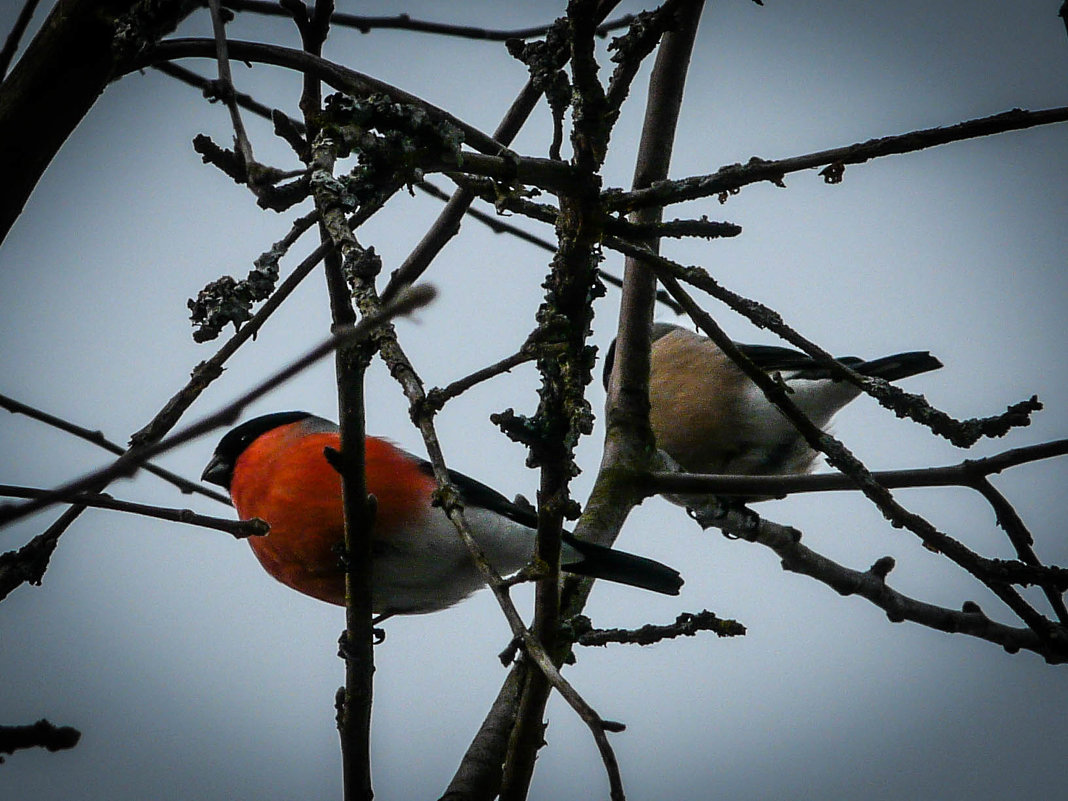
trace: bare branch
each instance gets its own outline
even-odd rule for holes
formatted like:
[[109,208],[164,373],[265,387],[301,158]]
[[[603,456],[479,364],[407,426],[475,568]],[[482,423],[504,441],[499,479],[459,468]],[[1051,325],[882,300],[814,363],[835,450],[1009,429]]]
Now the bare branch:
[[[82,732],[68,726],[57,727],[46,719],[41,719],[34,724],[22,726],[0,726],[0,753],[11,754],[18,750],[38,747],[42,747],[52,752],[76,747]],[[4,759],[0,758],[0,764]]]
[[4,175],[4,191],[0,197],[0,240],[4,239],[52,158],[86,114],[117,71],[128,71],[129,54],[173,29],[194,7],[189,0],[158,0],[149,4],[132,0],[116,0],[108,4],[107,13],[101,13],[99,0],[69,0],[55,5],[3,83],[3,101],[0,106],[0,175]]
[[[393,101],[422,108],[434,122],[446,122],[463,131],[466,143],[481,153],[496,156],[510,153],[508,148],[476,128],[440,108],[405,91],[367,75],[344,67],[303,51],[255,42],[229,40],[228,46],[231,57],[239,60],[273,65],[304,72],[323,81],[339,91],[362,98],[377,93],[390,97]],[[214,57],[214,42],[208,39],[192,38],[176,38],[162,42],[139,57],[130,69],[138,69],[181,58]]]
[[[97,493],[80,493],[62,500],[82,506],[125,512],[172,522],[177,522],[226,532],[238,539],[267,534],[269,527],[261,520],[255,519],[246,521],[218,518],[199,514],[187,509],[177,509],[120,500],[107,494]],[[48,495],[52,491],[43,489],[0,484],[0,496],[34,499]]]
[[925,603],[893,590],[886,584],[885,577],[893,565],[892,560],[881,560],[866,571],[857,571],[843,566],[801,544],[801,531],[756,517],[751,511],[729,510],[714,525],[735,538],[758,543],[770,548],[778,554],[785,570],[810,576],[831,587],[843,595],[859,595],[885,611],[890,622],[912,621],[940,631],[966,634],[998,644],[1011,654],[1023,649],[1035,652],[1052,664],[1068,663],[1068,627],[1051,624],[1051,636],[1042,636],[1029,628],[1014,628],[992,621],[972,602],[967,602],[960,612]]
[[212,430],[232,423],[247,406],[343,345],[363,339],[371,335],[374,328],[393,317],[408,313],[428,303],[436,293],[429,285],[409,289],[379,314],[367,316],[358,324],[347,330],[337,332],[273,375],[218,411],[170,436],[155,443],[133,447],[109,465],[50,491],[46,496],[15,506],[9,504],[0,506],[0,526],[7,525],[80,492],[90,490],[97,485],[137,472],[143,462],[177,447]]
[[605,646],[611,643],[646,645],[682,636],[694,636],[701,631],[713,631],[719,638],[744,635],[746,631],[745,626],[733,620],[721,618],[707,610],[697,613],[680,613],[674,623],[665,625],[648,624],[637,629],[594,629],[589,618],[583,615],[576,616],[570,619],[570,625],[578,645],[587,646]]
[[[121,455],[125,450],[122,446],[106,438],[100,430],[90,430],[22,403],[0,393],[0,407],[14,413],[18,413],[47,424],[92,443],[116,455]],[[185,494],[197,493],[230,506],[230,501],[227,496],[151,463],[144,463],[143,469],[171,483]]]
[[736,164],[722,167],[715,173],[672,181],[662,181],[648,188],[627,192],[611,189],[604,193],[605,207],[610,210],[627,212],[645,206],[666,205],[720,194],[722,200],[745,185],[766,181],[782,186],[785,174],[827,165],[841,165],[826,176],[828,182],[838,182],[846,164],[859,164],[873,158],[911,152],[953,142],[1037,126],[1068,121],[1068,107],[1058,107],[1034,112],[1017,109],[944,127],[925,129],[780,160],[769,161],[753,157],[746,165]]
[[31,20],[39,0],[25,0],[22,8],[6,39],[3,47],[0,51],[0,83],[4,79],[16,51],[17,51],[23,35]]
[[[849,476],[894,527],[904,527],[918,536],[925,546],[945,554],[948,558],[978,578],[1038,634],[1043,637],[1056,636],[1049,624],[1008,584],[1013,580],[1005,574],[1005,564],[983,559],[958,541],[936,528],[924,518],[907,510],[895,500],[889,490],[875,482],[867,468],[840,441],[820,430],[794,404],[782,385],[755,365],[736,346],[708,314],[699,307],[672,276],[653,267],[663,284],[684,307],[705,334],[758,386],[768,399],[787,417],[813,449],[825,453],[830,464]],[[1013,564],[1009,572],[1017,576],[1024,574],[1026,583],[1037,583],[1035,569]]]
[[4,599],[16,588],[26,582],[36,585],[40,585],[52,555],[58,543],[58,539],[75,521],[86,507],[82,506],[71,506],[64,511],[48,529],[35,537],[20,549],[0,554],[0,600]]
[[[645,494],[710,494],[747,497],[783,497],[790,494],[833,491],[855,491],[859,488],[850,478],[839,473],[783,475],[721,475],[666,472],[653,474],[638,479],[639,485],[646,486]],[[978,479],[1018,465],[1068,454],[1068,438],[1031,446],[1008,450],[996,455],[945,466],[872,472],[872,478],[885,488],[956,486],[973,487]]]
[[419,408],[417,413],[427,412],[435,413],[441,409],[448,400],[458,396],[472,387],[482,382],[511,371],[511,369],[535,359],[537,354],[528,342],[516,353],[482,369],[478,370],[467,376],[457,380],[442,388],[433,388],[426,393],[425,401]]
[[[550,26],[546,25],[506,30],[499,30],[414,19],[406,14],[391,16],[365,16],[336,12],[330,18],[331,25],[353,28],[365,34],[377,29],[393,29],[435,34],[485,41],[502,42],[512,39],[526,39],[544,36]],[[223,0],[224,6],[235,11],[248,11],[267,15],[289,16],[278,4],[261,0]],[[596,35],[604,39],[611,31],[628,26],[635,16],[628,14],[598,26]]]
[[[556,253],[556,243],[530,233],[499,218],[469,207],[463,213],[487,226],[495,233],[507,233],[550,253]],[[427,181],[416,184],[417,188],[434,197],[452,202],[450,196]],[[682,314],[682,308],[665,292],[657,289],[656,300],[678,314]],[[622,280],[603,269],[598,269],[598,276],[604,282],[618,288],[623,286]],[[382,294],[383,299],[388,297],[391,288],[403,278],[404,265],[393,274],[389,284]],[[472,198],[476,195],[470,188],[462,187],[454,192],[453,198],[462,196]],[[435,223],[435,230],[440,222],[446,219],[447,210],[444,210]],[[729,223],[710,223],[714,226],[732,225]],[[676,221],[686,225],[693,221]],[[630,230],[635,231],[633,225]]]
[[235,88],[231,74],[224,23],[220,11],[219,0],[208,0],[216,45],[216,59],[218,66],[218,86],[217,93],[229,110],[234,131],[237,150],[243,161],[246,169],[251,171],[255,163],[251,145],[244,127],[235,98]]
[[[747,318],[755,325],[772,331],[829,369],[833,375],[853,384],[899,415],[920,423],[959,447],[969,447],[983,437],[1000,437],[1015,427],[1030,425],[1030,414],[1042,408],[1036,396],[1012,405],[1003,414],[984,418],[957,420],[930,405],[922,396],[909,393],[883,380],[860,375],[814,343],[804,338],[785,323],[780,314],[758,302],[742,296],[723,287],[702,268],[695,266],[684,266],[642,247],[616,237],[605,237],[605,246],[642,260],[650,266],[664,284],[677,286],[676,280],[683,281],[711,295]],[[727,347],[736,350],[729,342]]]
[[321,245],[307,256],[277,288],[254,315],[209,359],[199,364],[192,370],[190,382],[171,398],[149,423],[130,437],[131,445],[138,446],[158,441],[173,427],[206,387],[222,374],[223,366],[241,345],[256,335],[270,316],[324,257],[328,246]]

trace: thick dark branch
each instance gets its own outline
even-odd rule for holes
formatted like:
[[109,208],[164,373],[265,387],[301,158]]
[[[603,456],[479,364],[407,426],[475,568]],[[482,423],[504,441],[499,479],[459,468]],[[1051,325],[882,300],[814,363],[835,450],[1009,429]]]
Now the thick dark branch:
[[42,747],[52,752],[73,748],[77,745],[81,735],[80,731],[68,726],[57,727],[44,718],[34,724],[21,726],[0,726],[0,753],[11,754],[18,750],[38,747]]
[[[238,539],[267,534],[269,527],[263,520],[253,519],[248,521],[225,519],[202,515],[187,509],[175,509],[120,500],[102,493],[80,493],[62,500],[82,506],[125,512],[172,522],[176,522],[226,532]],[[49,494],[50,490],[8,485],[0,485],[0,496],[30,499],[40,498]]]
[[196,6],[192,0],[161,0],[152,4],[133,0],[59,0],[0,88],[0,173],[5,183],[0,199],[0,242],[4,239],[54,155],[83,118],[117,71],[128,71],[128,58],[155,38],[170,31]]
[[1032,112],[1018,109],[949,126],[920,130],[785,159],[769,161],[754,157],[744,165],[736,164],[723,167],[713,174],[659,182],[648,188],[627,192],[616,189],[607,190],[604,194],[606,208],[613,211],[628,211],[647,206],[661,206],[719,194],[722,199],[746,185],[766,181],[781,185],[786,174],[827,165],[835,167],[824,176],[828,182],[838,182],[846,164],[859,164],[873,158],[916,151],[961,140],[1043,125],[1068,121],[1068,106]]

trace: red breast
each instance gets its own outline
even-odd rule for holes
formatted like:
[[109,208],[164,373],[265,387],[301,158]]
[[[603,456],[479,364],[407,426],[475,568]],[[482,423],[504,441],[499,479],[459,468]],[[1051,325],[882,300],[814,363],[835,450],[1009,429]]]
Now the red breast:
[[[230,488],[233,503],[241,519],[260,517],[272,526],[268,536],[249,538],[252,549],[267,572],[286,585],[318,599],[344,606],[344,574],[339,563],[344,527],[341,477],[324,456],[324,448],[339,449],[340,438],[335,432],[306,432],[301,421],[270,430],[252,442],[236,461]],[[419,469],[418,463],[383,439],[366,438],[367,491],[377,499],[375,538],[388,541],[392,532],[417,524],[429,509],[434,480]]]

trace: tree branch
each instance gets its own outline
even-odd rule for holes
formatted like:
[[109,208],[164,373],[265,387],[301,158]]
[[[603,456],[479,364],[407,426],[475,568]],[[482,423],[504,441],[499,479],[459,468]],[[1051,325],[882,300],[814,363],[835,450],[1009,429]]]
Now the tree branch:
[[827,165],[835,167],[824,176],[828,183],[839,183],[845,164],[859,164],[878,157],[907,153],[962,140],[1043,125],[1068,121],[1068,107],[1059,107],[1039,111],[1013,110],[948,126],[925,129],[784,159],[769,161],[754,157],[744,165],[735,164],[722,167],[715,173],[671,181],[665,180],[647,188],[626,192],[611,188],[603,194],[607,210],[628,212],[646,206],[661,206],[720,194],[721,201],[745,185],[766,181],[782,186],[785,174]]
[[[806,339],[787,325],[780,314],[766,306],[723,287],[702,268],[694,266],[686,267],[640,246],[616,237],[606,237],[604,242],[607,247],[642,260],[655,272],[663,284],[678,287],[677,281],[683,281],[711,295],[748,319],[756,326],[773,332],[829,369],[835,377],[848,381],[876,399],[882,406],[922,424],[959,447],[970,447],[983,437],[1000,437],[1013,428],[1030,425],[1030,414],[1042,409],[1036,396],[1008,407],[1005,413],[991,417],[957,420],[930,405],[922,396],[906,392],[884,380],[860,375],[814,343]],[[734,345],[728,342],[723,352],[736,352]]]
[[[220,531],[231,534],[235,539],[243,539],[252,536],[261,536],[268,533],[269,527],[263,520],[254,519],[245,521],[219,518],[199,514],[187,509],[177,509],[120,500],[107,494],[95,493],[79,493],[63,500],[81,506],[131,513],[171,522],[177,522]],[[43,489],[0,484],[0,496],[29,499],[42,498],[52,491]]]
[[25,0],[17,18],[7,36],[3,47],[0,51],[0,83],[4,79],[14,55],[17,51],[23,35],[31,20],[38,4],[39,0]]
[[924,150],[928,147],[1042,125],[1068,122],[1068,107],[1032,111],[1014,109],[943,127],[915,130],[890,137],[883,137],[805,155],[771,161],[754,157],[744,164],[730,164],[709,175],[697,175],[676,180],[663,180],[654,186],[629,192],[610,189],[604,192],[604,205],[612,211],[628,211],[645,206],[678,203],[719,194],[721,202],[744,186],[768,180],[777,186],[783,186],[783,178],[787,173],[827,166],[834,168],[821,174],[831,184],[840,183],[846,164],[860,164],[870,159]]
[[611,643],[647,645],[682,636],[695,636],[700,631],[712,631],[720,638],[743,635],[747,632],[745,626],[733,620],[723,619],[707,610],[697,613],[680,613],[673,624],[661,625],[648,624],[638,629],[595,629],[588,617],[581,615],[571,618],[570,623],[576,644],[583,646],[606,646]]
[[[235,59],[293,69],[316,77],[341,92],[360,97],[366,97],[375,93],[384,94],[396,102],[421,108],[433,122],[448,122],[464,133],[465,143],[482,153],[494,156],[506,155],[511,152],[504,145],[467,123],[438,107],[405,91],[367,75],[344,67],[304,51],[256,42],[229,40],[228,45],[230,56]],[[176,38],[161,42],[138,58],[129,70],[139,69],[180,58],[212,58],[214,53],[214,43],[211,39],[188,38]]]
[[0,88],[0,175],[4,175],[4,191],[0,197],[0,242],[4,239],[54,155],[83,118],[116,72],[128,71],[128,59],[138,48],[171,31],[196,6],[192,0],[161,0],[152,4],[133,0],[59,0]]
[[[47,424],[92,443],[116,455],[121,455],[125,450],[122,446],[106,438],[100,430],[90,430],[22,403],[0,393],[0,407],[14,413],[21,414]],[[230,501],[227,496],[151,463],[144,463],[143,469],[171,483],[185,494],[199,494],[230,506]]]
[[1068,663],[1068,627],[1051,624],[1051,636],[1041,636],[1031,629],[1009,627],[991,620],[972,602],[966,602],[960,612],[922,602],[891,589],[886,583],[885,577],[893,567],[893,559],[885,556],[866,571],[857,571],[843,566],[801,544],[801,531],[759,518],[748,510],[729,510],[714,525],[735,538],[758,543],[770,548],[781,558],[783,569],[812,577],[843,595],[859,595],[885,611],[890,622],[910,621],[948,633],[962,633],[1000,645],[1011,654],[1023,649],[1035,652],[1051,664]]
[[[790,494],[835,491],[855,491],[859,489],[849,477],[840,473],[752,476],[665,472],[649,474],[635,479],[646,496],[656,494],[709,494],[748,497],[783,497]],[[873,479],[886,488],[957,486],[973,487],[977,479],[1023,464],[1068,454],[1068,438],[1009,450],[996,455],[945,466],[872,472]]]
[[0,526],[7,525],[80,492],[86,491],[101,483],[109,483],[116,478],[131,475],[139,469],[142,463],[217,428],[232,424],[247,406],[341,346],[369,337],[375,328],[393,317],[410,312],[428,303],[436,293],[428,286],[412,288],[377,315],[367,316],[352,328],[336,333],[308,351],[304,355],[211,415],[155,443],[133,447],[109,465],[51,490],[46,496],[15,506],[9,504],[0,506]]
[[[38,747],[42,747],[52,752],[76,747],[82,732],[68,726],[57,727],[46,719],[41,719],[34,724],[22,726],[0,726],[0,753],[11,754],[18,750]],[[4,761],[0,757],[0,764]]]
[[[365,16],[336,12],[330,18],[330,25],[353,28],[365,34],[377,29],[392,29],[435,34],[485,41],[502,42],[512,39],[527,39],[543,36],[551,26],[546,25],[506,30],[449,24],[411,18],[407,13],[394,16]],[[247,11],[268,15],[281,16],[287,14],[278,4],[261,0],[224,0],[222,5],[235,11]],[[615,20],[604,23],[597,28],[597,36],[604,38],[611,31],[628,26],[634,18],[630,13]]]

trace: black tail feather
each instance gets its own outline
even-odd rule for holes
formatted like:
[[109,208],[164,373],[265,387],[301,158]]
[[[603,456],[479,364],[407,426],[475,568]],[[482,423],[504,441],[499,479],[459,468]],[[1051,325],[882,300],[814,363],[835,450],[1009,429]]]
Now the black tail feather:
[[568,559],[566,554],[560,567],[567,572],[616,582],[669,595],[678,595],[683,582],[679,572],[657,561],[576,539],[572,534],[564,533],[563,541],[579,555],[579,560]]
[[853,367],[856,371],[866,376],[882,378],[888,381],[892,381],[939,369],[944,365],[935,357],[926,351],[902,353],[865,362]]

